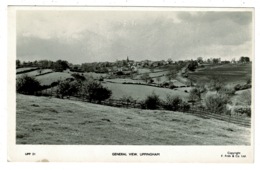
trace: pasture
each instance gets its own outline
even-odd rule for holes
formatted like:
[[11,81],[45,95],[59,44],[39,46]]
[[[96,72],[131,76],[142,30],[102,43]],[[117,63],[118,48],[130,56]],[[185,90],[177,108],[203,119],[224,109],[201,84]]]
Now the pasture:
[[141,80],[135,80],[128,78],[122,79],[124,78],[116,78],[112,79],[105,79],[103,80],[107,82],[122,83],[145,83],[145,81]]
[[188,114],[177,112],[158,110],[150,110],[130,109],[118,108],[76,101],[45,97],[41,97],[29,96],[17,94],[16,135],[16,144],[51,144],[64,145],[68,144],[73,145],[250,145],[250,128],[242,127],[222,121],[213,119],[205,119]]
[[24,67],[20,68],[17,68],[16,70],[16,74],[17,74],[25,72],[32,70],[38,69],[36,68],[38,67]]
[[52,69],[43,69],[41,70],[36,70],[21,74],[17,74],[16,77],[20,77],[25,74],[29,76],[36,77],[34,76],[38,76],[42,74],[45,74],[53,72]]
[[42,85],[49,85],[54,82],[65,80],[68,78],[72,78],[71,74],[67,73],[59,72],[52,72],[54,73],[46,74],[41,76],[37,76],[36,78],[40,83]]
[[184,91],[176,89],[175,90],[164,88],[155,87],[143,85],[129,84],[123,84],[111,83],[105,82],[107,83],[103,83],[103,85],[111,90],[112,90],[112,98],[116,99],[120,99],[124,96],[130,96],[134,99],[138,100],[142,100],[146,98],[146,97],[154,92],[156,94],[162,99],[165,99],[167,95],[179,96],[185,100],[187,100],[189,94],[184,92]]
[[202,68],[194,72],[190,72],[188,78],[195,82],[208,82],[214,78],[214,77],[218,77],[221,78],[223,83],[232,85],[241,84],[245,84],[248,79],[251,78],[252,74],[252,64],[225,64],[221,65],[217,65],[215,66],[209,65],[204,67],[206,68]]

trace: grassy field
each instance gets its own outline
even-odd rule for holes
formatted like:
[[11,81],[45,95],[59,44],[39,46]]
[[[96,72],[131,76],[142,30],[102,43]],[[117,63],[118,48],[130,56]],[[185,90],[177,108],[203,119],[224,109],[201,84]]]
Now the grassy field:
[[143,85],[122,84],[113,83],[104,83],[103,85],[107,87],[111,90],[112,90],[112,98],[117,99],[119,99],[123,97],[124,96],[132,96],[132,98],[138,100],[142,100],[144,99],[153,92],[160,96],[161,99],[165,99],[168,94],[171,95],[178,96],[185,100],[186,99],[187,99],[189,94],[184,92],[184,91],[177,89],[174,90],[165,88],[161,88]]
[[40,76],[37,76],[36,78],[41,84],[42,85],[50,85],[51,83],[56,82],[60,80],[63,81],[61,80],[66,80],[68,78],[72,78],[72,76],[68,73],[58,72],[54,72],[52,73]]
[[162,111],[156,110],[124,109],[105,106],[69,100],[64,100],[55,98],[28,96],[17,94],[16,131],[16,144],[59,144],[110,145],[250,145],[250,129],[214,119],[204,119],[187,114],[178,112]]
[[38,67],[25,67],[21,68],[17,68],[16,70],[16,74],[17,73],[29,70],[36,69]]
[[143,80],[135,80],[128,78],[122,79],[124,78],[115,78],[113,79],[104,79],[104,81],[118,83],[145,83],[145,81]]
[[214,76],[219,77],[224,80],[223,81],[224,83],[228,83],[234,85],[240,83],[242,84],[246,82],[248,78],[251,78],[252,72],[252,65],[250,64],[236,64],[238,65],[232,64],[224,64],[226,65],[206,66],[206,67],[195,72],[189,73],[189,79],[190,79],[197,82],[209,82],[212,78]]
[[27,73],[19,74],[16,75],[16,77],[20,77],[25,74],[29,76],[33,76],[33,77],[38,75],[43,74],[50,72],[52,72],[52,69],[42,69],[40,73],[39,70],[31,71]]

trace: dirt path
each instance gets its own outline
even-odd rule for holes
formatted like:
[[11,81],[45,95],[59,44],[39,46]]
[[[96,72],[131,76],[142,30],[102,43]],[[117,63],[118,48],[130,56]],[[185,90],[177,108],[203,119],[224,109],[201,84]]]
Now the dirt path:
[[189,79],[182,76],[183,73],[184,75],[187,71],[188,64],[180,70],[177,74],[176,76],[176,80],[177,80],[184,84],[189,85],[190,85],[190,80]]

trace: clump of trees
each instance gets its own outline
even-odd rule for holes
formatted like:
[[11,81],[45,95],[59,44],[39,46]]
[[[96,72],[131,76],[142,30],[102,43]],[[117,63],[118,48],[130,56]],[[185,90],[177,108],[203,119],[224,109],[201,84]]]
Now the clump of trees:
[[99,82],[95,81],[91,81],[89,82],[85,82],[82,87],[82,92],[83,96],[91,102],[94,101],[98,101],[96,102],[101,103],[101,101],[105,100],[111,97],[112,93],[112,91],[105,87]]
[[166,99],[163,103],[163,108],[167,110],[176,111],[187,111],[191,108],[190,107],[188,103],[183,101],[180,97],[176,96],[173,96],[167,95]]
[[42,60],[36,61],[38,60],[31,62],[32,61],[24,62],[26,61],[22,62],[20,60],[16,60],[16,68],[23,67],[37,67],[41,69],[53,69],[53,70],[58,72],[62,72],[62,71],[67,69],[70,68],[71,63],[70,65],[66,60],[57,60],[56,62],[47,60]]
[[16,86],[16,90],[18,93],[32,95],[36,93],[37,91],[41,90],[42,86],[41,88],[40,82],[33,77],[31,77],[25,74],[26,75],[20,76],[22,77],[17,78]]
[[161,101],[158,95],[153,92],[152,94],[147,96],[147,98],[143,101],[141,105],[143,109],[149,109],[153,110],[158,109],[161,107]]
[[213,113],[217,114],[221,114],[226,112],[227,110],[226,105],[229,101],[227,96],[223,94],[215,93],[217,94],[211,93],[207,93],[204,100],[206,108]]
[[173,96],[167,95],[166,99],[164,100],[160,99],[158,95],[153,92],[152,94],[148,95],[146,99],[143,101],[141,105],[143,109],[149,109],[153,110],[158,109],[162,109],[174,111],[187,111],[190,109],[190,105],[186,102],[181,99],[181,98],[177,96]]
[[56,96],[61,98],[63,99],[66,95],[69,99],[69,97],[74,95],[78,93],[80,90],[80,84],[77,82],[72,82],[68,80],[63,81],[59,82],[58,87],[57,85]]
[[195,70],[198,66],[198,62],[196,61],[191,61],[188,66],[187,68],[191,71],[195,71]]

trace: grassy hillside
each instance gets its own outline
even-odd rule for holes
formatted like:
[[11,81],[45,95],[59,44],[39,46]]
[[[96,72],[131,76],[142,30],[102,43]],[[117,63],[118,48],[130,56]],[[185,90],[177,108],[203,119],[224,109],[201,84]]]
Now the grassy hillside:
[[49,85],[54,82],[56,82],[60,80],[60,81],[64,80],[68,78],[72,78],[72,77],[69,73],[59,72],[54,72],[49,74],[48,74],[36,77],[36,78],[41,84],[42,85]]
[[55,98],[29,96],[17,94],[17,112],[16,121],[17,129],[16,133],[17,139],[17,144],[86,144],[125,145],[214,145],[250,145],[250,129],[225,122],[212,119],[203,119],[191,115],[178,112],[162,111],[155,111],[135,109],[129,109],[117,108],[75,101],[69,100],[63,100]]
[[23,76],[25,74],[29,76],[35,77],[36,76],[40,76],[40,74],[44,74],[53,72],[53,70],[49,69],[43,69],[40,71],[41,70],[36,70],[21,74],[17,74],[16,76],[17,78]]
[[189,78],[194,81],[199,82],[207,82],[211,80],[213,76],[221,77],[222,78],[224,83],[236,84],[241,83],[245,83],[249,77],[250,78],[251,78],[252,72],[252,64],[236,64],[238,65],[230,64],[227,64],[223,65],[213,65],[205,66],[205,68],[199,69],[199,70],[195,72],[189,73]]

